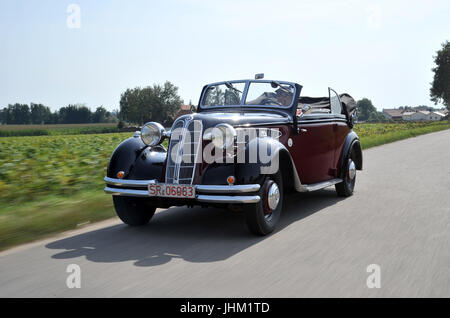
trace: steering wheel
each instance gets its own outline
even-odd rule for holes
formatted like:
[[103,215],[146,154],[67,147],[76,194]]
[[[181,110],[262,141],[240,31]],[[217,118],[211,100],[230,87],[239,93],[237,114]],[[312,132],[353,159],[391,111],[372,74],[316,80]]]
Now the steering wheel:
[[275,104],[281,106],[282,104],[277,101],[277,100],[269,98],[266,98],[261,101],[261,105],[271,105]]

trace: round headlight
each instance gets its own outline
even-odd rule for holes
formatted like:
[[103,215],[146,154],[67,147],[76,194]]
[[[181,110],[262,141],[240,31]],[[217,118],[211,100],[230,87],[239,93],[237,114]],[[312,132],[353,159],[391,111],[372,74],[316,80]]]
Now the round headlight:
[[212,129],[211,136],[211,140],[215,146],[215,147],[220,148],[227,148],[232,145],[237,134],[236,131],[231,125],[227,124],[220,124],[216,126]]
[[155,122],[151,122],[144,124],[141,129],[141,138],[144,143],[149,146],[154,146],[158,144],[162,141],[165,136],[165,131],[164,127],[160,124]]

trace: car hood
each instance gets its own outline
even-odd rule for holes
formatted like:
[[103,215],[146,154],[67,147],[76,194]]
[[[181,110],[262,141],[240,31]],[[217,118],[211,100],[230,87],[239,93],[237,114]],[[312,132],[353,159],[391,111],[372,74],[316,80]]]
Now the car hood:
[[242,112],[206,111],[183,116],[179,119],[190,117],[194,120],[201,120],[203,124],[204,129],[214,126],[221,123],[226,123],[232,125],[233,127],[250,126],[272,125],[277,124],[286,124],[292,122],[288,114],[271,112],[247,112]]

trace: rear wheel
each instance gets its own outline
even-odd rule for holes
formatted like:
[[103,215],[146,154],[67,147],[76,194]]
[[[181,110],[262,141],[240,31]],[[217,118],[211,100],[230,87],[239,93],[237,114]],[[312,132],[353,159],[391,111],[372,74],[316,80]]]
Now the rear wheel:
[[113,196],[113,201],[116,213],[121,220],[126,224],[133,226],[138,226],[147,224],[153,216],[155,212],[156,207],[151,204],[146,198],[124,197],[118,196]]
[[261,200],[258,203],[245,206],[247,226],[251,232],[257,235],[266,235],[272,232],[275,228],[280,218],[283,202],[283,184],[281,172],[279,170],[276,174],[267,176],[265,181],[259,192]]
[[343,182],[336,184],[335,187],[336,191],[339,196],[347,197],[352,195],[353,193],[354,188],[356,179],[356,166],[354,161],[355,155],[355,154],[352,148],[350,155],[350,156],[347,157],[347,160],[344,166],[345,171],[345,175],[343,181]]

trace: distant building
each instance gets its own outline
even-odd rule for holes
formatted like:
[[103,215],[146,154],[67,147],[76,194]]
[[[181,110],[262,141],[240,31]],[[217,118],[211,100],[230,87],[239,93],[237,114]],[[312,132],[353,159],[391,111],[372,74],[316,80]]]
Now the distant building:
[[177,117],[183,115],[185,115],[191,113],[191,105],[181,105],[181,106],[177,114]]
[[402,110],[398,109],[383,109],[383,114],[386,118],[391,119],[395,121],[399,121],[403,120],[402,115]]
[[405,121],[411,121],[413,120],[412,117],[416,112],[412,111],[406,111],[402,113],[402,119]]
[[435,111],[421,110],[417,110],[417,108],[409,108],[407,109],[383,109],[383,113],[386,117],[395,121],[437,121],[443,119],[447,114],[443,111]]
[[430,120],[440,120],[444,118],[447,115],[443,113],[438,111],[434,111],[430,113]]
[[418,111],[411,115],[411,120],[414,121],[423,121],[430,120],[430,112],[428,111]]

